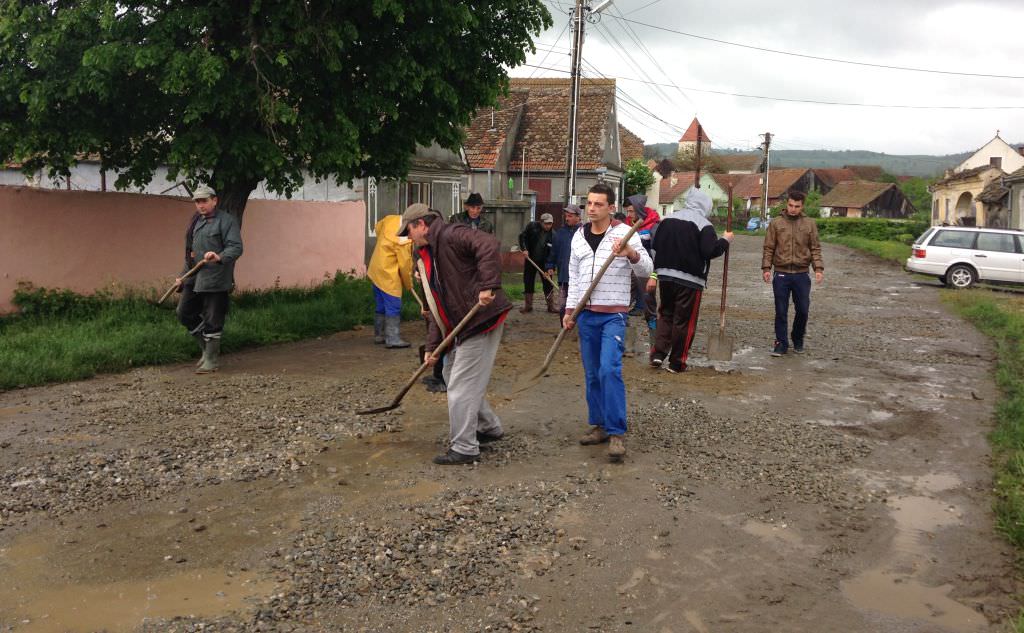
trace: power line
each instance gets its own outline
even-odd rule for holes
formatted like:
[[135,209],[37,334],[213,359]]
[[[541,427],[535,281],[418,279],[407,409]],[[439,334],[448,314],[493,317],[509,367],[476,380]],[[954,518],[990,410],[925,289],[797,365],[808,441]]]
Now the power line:
[[[555,41],[554,46],[557,46],[559,42],[564,35],[569,25],[570,21],[567,21]],[[540,65],[542,66],[552,51],[550,48],[545,54],[541,61]],[[532,78],[536,72],[537,68],[536,68],[530,73],[530,78]]]
[[[753,99],[788,102],[818,105],[853,107],[925,110],[1024,110],[1024,105],[990,106],[965,106],[931,105],[885,104],[880,104],[845,102],[817,100],[766,96],[696,88],[692,87],[685,87],[686,90],[696,92]],[[624,81],[629,81],[648,84],[654,84],[667,87],[672,87],[671,85],[627,77],[608,77]],[[529,63],[524,66],[531,66]],[[558,70],[548,68],[548,70]]]
[[1024,79],[1024,76],[995,74],[974,73],[882,64],[819,56],[750,45],[690,33],[657,25],[648,24],[612,14],[606,14],[611,17],[625,22],[701,40],[746,49],[821,61],[893,70],[972,77],[1008,79]]
[[663,0],[652,0],[652,1],[644,5],[623,15],[630,15],[638,12],[662,1]]

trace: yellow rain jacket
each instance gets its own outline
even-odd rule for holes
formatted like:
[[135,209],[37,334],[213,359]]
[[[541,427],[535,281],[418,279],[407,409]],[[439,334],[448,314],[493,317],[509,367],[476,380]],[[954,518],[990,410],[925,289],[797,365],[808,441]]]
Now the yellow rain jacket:
[[377,241],[368,266],[367,275],[376,287],[385,293],[397,297],[402,297],[403,289],[412,290],[412,241],[406,237],[398,237],[397,233],[401,223],[401,215],[388,215],[381,219],[375,226]]

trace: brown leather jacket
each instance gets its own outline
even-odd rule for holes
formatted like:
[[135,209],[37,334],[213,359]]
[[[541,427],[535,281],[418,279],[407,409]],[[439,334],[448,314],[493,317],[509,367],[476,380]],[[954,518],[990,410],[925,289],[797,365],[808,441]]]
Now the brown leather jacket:
[[[431,226],[427,236],[428,246],[419,249],[419,254],[426,265],[429,278],[429,287],[436,299],[448,331],[454,328],[477,302],[481,290],[494,289],[495,297],[491,304],[481,309],[457,338],[456,344],[492,328],[512,307],[501,287],[501,268],[500,243],[495,236],[463,224],[449,224],[438,218]],[[433,351],[444,338],[433,319],[429,319],[429,330],[426,351]]]
[[761,268],[764,272],[774,268],[776,272],[789,273],[805,273],[812,264],[815,271],[824,271],[824,267],[817,227],[815,220],[801,214],[794,218],[784,212],[769,223],[764,242]]

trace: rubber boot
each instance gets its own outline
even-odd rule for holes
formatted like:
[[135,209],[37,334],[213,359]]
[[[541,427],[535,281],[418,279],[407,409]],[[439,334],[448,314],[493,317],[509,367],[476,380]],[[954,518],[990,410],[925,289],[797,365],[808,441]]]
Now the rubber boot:
[[219,357],[221,338],[212,338],[206,340],[203,361],[200,367],[196,369],[196,374],[206,374],[216,372],[219,367]]
[[385,347],[389,349],[404,348],[410,347],[410,343],[401,339],[400,334],[400,321],[401,317],[397,315],[385,317]]
[[200,359],[197,361],[195,366],[198,368],[204,363],[206,355],[206,349],[205,340],[202,334],[198,332],[191,334],[197,341],[199,346],[202,353]]
[[376,313],[374,315],[374,338],[373,340],[374,344],[385,344],[385,315]]
[[533,303],[534,293],[525,293],[524,296],[524,306],[520,310],[521,313],[529,313],[533,311]]
[[557,314],[560,312],[559,307],[556,302],[555,290],[553,290],[546,296],[547,312],[550,313]]

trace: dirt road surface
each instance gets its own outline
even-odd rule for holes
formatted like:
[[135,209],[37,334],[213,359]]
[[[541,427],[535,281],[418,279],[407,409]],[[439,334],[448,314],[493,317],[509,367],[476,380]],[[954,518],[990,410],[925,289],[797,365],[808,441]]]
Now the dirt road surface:
[[[567,341],[544,382],[523,394],[512,393],[517,376],[539,365],[559,326],[553,315],[512,313],[492,383],[492,401],[507,429],[507,438],[488,447],[475,467],[437,467],[429,459],[443,449],[448,426],[444,397],[416,386],[396,412],[360,418],[353,411],[387,402],[417,366],[411,351],[375,348],[366,330],[228,356],[219,374],[198,378],[187,365],[149,368],[77,383],[0,393],[0,631],[87,631],[634,631],[647,633],[733,631],[993,632],[1017,610],[1013,552],[994,532],[988,433],[995,398],[992,346],[980,335],[941,307],[935,285],[917,283],[897,268],[844,249],[826,246],[827,280],[814,288],[806,354],[772,359],[772,291],[759,279],[759,239],[739,236],[732,257],[728,331],[737,339],[734,361],[713,367],[703,360],[707,337],[716,324],[721,263],[714,265],[690,372],[674,375],[625,359],[631,427],[624,464],[608,464],[602,447],[578,446],[586,418],[577,348]],[[423,335],[418,323],[404,329],[417,344]]]

